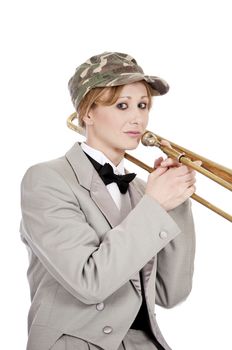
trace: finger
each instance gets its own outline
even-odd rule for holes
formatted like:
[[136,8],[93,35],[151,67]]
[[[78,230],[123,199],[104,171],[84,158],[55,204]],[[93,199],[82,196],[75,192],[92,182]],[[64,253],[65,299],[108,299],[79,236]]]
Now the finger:
[[196,170],[192,169],[194,168],[188,167],[189,173],[194,175],[195,177],[196,173]]
[[172,147],[169,141],[165,140],[162,140],[160,141],[161,145],[166,146],[172,148]]
[[193,174],[194,174],[194,170],[193,170],[187,166],[183,165],[181,165],[181,166],[174,169],[176,173],[177,176],[184,176],[192,173]]
[[192,196],[192,194],[196,192],[196,188],[195,185],[193,185],[188,188],[187,189],[185,192],[185,195],[186,199]]
[[186,182],[186,187],[188,188],[195,184],[196,183],[196,179],[194,179],[196,178],[192,179]]
[[201,160],[197,160],[192,163],[194,163],[199,166],[203,165],[202,164],[202,161]]
[[[192,162],[198,166],[201,166],[202,165],[202,161],[201,160],[197,160]],[[190,172],[193,172],[193,174],[195,170],[193,168],[189,167]]]
[[182,176],[182,180],[187,183],[195,183],[196,179],[195,174],[191,172],[192,173],[185,174],[187,175]]
[[163,157],[159,157],[159,158],[155,160],[154,164],[154,168],[156,168],[160,166],[161,166],[162,160],[163,162]]
[[194,193],[196,192],[196,187],[197,186],[194,185],[190,186],[187,190],[187,192],[189,195],[190,196]]
[[178,162],[178,161],[171,158],[168,158],[166,159],[161,162],[161,166],[164,167],[177,167],[182,165]]
[[153,179],[156,178],[157,178],[166,172],[168,168],[160,167],[159,167],[153,171],[150,175]]

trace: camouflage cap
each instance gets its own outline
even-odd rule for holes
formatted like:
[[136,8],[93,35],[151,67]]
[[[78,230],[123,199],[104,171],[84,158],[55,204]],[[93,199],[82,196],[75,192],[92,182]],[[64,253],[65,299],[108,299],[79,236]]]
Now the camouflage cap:
[[129,55],[123,53],[113,52],[104,52],[104,53],[94,56],[76,68],[75,74],[70,78],[68,85],[72,101],[76,110],[77,110],[80,102],[85,95],[92,89],[98,87],[106,87],[123,85],[139,81],[144,80],[151,86],[151,92],[153,96],[165,94],[169,90],[169,86],[166,81],[158,77],[145,75],[141,67],[137,63],[135,59]]

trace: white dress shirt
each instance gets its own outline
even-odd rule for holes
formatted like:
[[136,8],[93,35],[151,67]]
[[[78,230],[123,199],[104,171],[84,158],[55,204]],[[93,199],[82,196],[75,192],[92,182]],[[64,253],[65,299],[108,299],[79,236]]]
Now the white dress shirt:
[[[83,142],[82,144],[81,142],[81,146],[84,152],[86,153],[92,158],[102,165],[106,164],[104,163],[109,163],[112,167],[115,174],[119,175],[123,175],[125,174],[124,165],[124,157],[120,162],[117,167],[100,151],[95,149]],[[122,194],[121,193],[116,183],[112,182],[106,186],[108,190],[119,210],[121,209]]]

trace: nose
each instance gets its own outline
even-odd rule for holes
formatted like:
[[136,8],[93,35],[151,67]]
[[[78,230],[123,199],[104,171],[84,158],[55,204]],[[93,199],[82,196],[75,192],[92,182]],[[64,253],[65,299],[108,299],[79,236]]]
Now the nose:
[[141,124],[144,118],[144,114],[142,110],[137,107],[138,108],[134,108],[132,112],[131,110],[131,115],[130,122],[131,124],[135,124],[137,125]]

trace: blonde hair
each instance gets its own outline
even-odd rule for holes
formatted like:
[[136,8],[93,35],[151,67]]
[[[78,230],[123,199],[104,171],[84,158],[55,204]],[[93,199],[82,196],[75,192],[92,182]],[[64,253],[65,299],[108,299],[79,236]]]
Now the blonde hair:
[[[119,85],[121,86],[105,87],[98,87],[91,89],[81,101],[78,107],[78,118],[79,124],[81,127],[85,127],[84,121],[83,120],[84,116],[88,115],[90,109],[96,105],[100,105],[109,106],[115,104],[118,99],[122,90],[124,85]],[[145,81],[140,81],[145,85],[147,92],[149,101],[148,104],[148,109],[150,109],[152,105],[152,95],[151,90],[152,90],[149,84]]]

